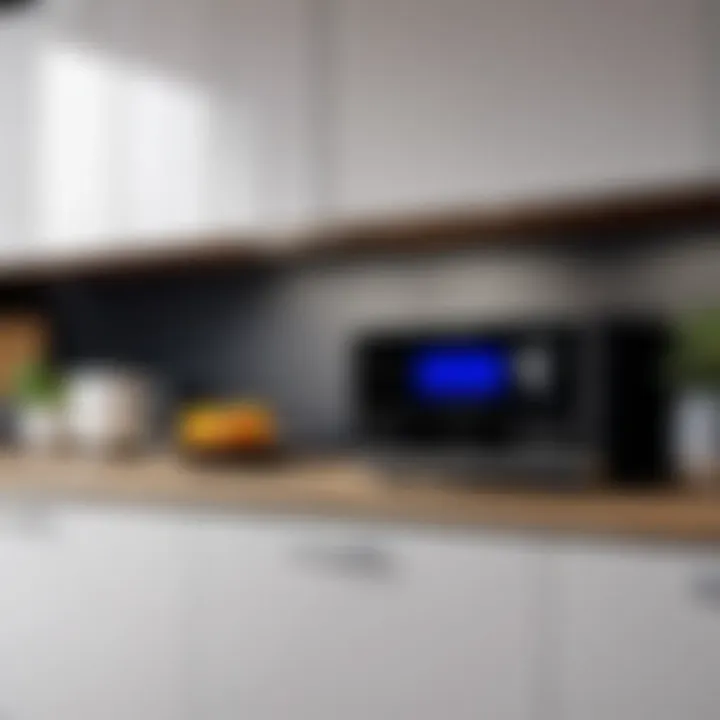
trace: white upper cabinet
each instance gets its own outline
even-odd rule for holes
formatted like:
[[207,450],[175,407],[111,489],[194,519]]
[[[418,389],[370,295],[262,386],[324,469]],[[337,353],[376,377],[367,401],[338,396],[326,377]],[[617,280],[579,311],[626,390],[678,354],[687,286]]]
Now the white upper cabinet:
[[256,522],[218,519],[197,525],[194,557],[193,605],[196,613],[192,651],[196,717],[230,720],[238,718],[316,720],[419,720],[495,718],[505,720],[528,720],[532,718],[537,602],[534,552],[518,543],[498,539],[355,527],[351,525]]
[[720,665],[720,563],[716,551],[674,551],[664,548],[578,547],[559,553],[557,583],[555,590],[557,625],[553,631],[559,685],[552,694],[558,704],[552,716],[564,720],[715,720],[718,716],[718,669]]
[[121,218],[117,204],[118,184],[116,174],[117,168],[116,123],[120,102],[117,84],[118,69],[115,62],[95,37],[104,20],[103,5],[110,0],[47,0],[42,6],[42,37],[37,49],[36,111],[37,115],[37,149],[33,171],[34,185],[33,200],[37,210],[35,230],[38,248],[92,246],[109,242],[121,228]]
[[605,0],[596,3],[573,0],[332,0],[44,0],[24,13],[0,15],[0,125],[3,135],[0,175],[0,235],[3,247],[29,237],[40,250],[165,242],[297,225],[325,215],[349,215],[583,194],[622,184],[663,183],[707,176],[711,171],[713,76],[706,0]]
[[311,129],[314,111],[311,74],[313,30],[308,0],[198,0],[213,15],[206,43],[205,71],[209,79],[206,86],[211,97],[210,108],[209,184],[207,189],[212,216],[222,228],[255,223],[265,226],[293,226],[313,217],[317,203]]
[[712,71],[706,0],[604,0],[597,2],[562,0],[336,0],[332,21],[336,33],[328,51],[334,63],[330,109],[334,116],[333,161],[326,170],[334,180],[336,209],[345,214],[561,197],[624,185],[672,183],[706,177],[710,170]]
[[45,31],[40,56],[40,155],[38,167],[39,236],[46,245],[69,246],[168,241],[303,220],[312,200],[308,161],[308,27],[301,0],[47,0],[43,13]]
[[0,10],[0,257],[24,252],[30,243],[32,208],[29,200],[32,186],[31,166],[35,145],[34,112],[35,50],[38,37],[37,11],[33,10]]

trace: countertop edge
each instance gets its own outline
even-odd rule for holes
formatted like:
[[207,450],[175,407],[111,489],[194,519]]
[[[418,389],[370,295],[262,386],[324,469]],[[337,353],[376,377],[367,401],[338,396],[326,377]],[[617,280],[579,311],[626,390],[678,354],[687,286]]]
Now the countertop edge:
[[167,462],[118,466],[48,460],[31,462],[0,456],[0,499],[22,502],[85,502],[151,508],[163,507],[185,511],[199,511],[351,521],[397,523],[420,526],[450,527],[479,532],[486,530],[516,533],[707,544],[720,542],[720,497],[677,492],[618,493],[613,491],[559,492],[443,489],[429,486],[399,487],[383,483],[362,469],[348,463],[305,468],[282,475],[248,475],[192,470]]

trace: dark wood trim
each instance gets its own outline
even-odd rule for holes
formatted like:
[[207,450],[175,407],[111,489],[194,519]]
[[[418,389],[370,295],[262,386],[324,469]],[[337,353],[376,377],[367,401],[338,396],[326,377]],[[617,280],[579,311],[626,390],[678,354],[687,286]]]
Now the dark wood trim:
[[337,255],[350,255],[381,252],[431,252],[519,242],[539,243],[571,239],[592,243],[618,241],[626,242],[648,236],[716,229],[720,230],[720,182],[698,186],[629,193],[611,194],[580,200],[495,207],[461,208],[457,210],[361,220],[328,226],[306,242],[304,252]]
[[259,232],[245,236],[211,237],[200,237],[174,245],[168,242],[161,246],[151,246],[123,247],[119,242],[118,249],[85,251],[81,253],[71,252],[54,257],[20,261],[4,267],[0,264],[0,286],[39,285],[57,281],[69,281],[96,278],[132,277],[159,274],[187,273],[188,271],[235,267],[267,267],[285,261],[285,253],[281,250],[273,250],[262,247],[263,234]]
[[506,206],[479,207],[325,223],[290,231],[250,230],[243,234],[185,239],[176,244],[123,246],[120,242],[113,250],[72,253],[53,258],[15,262],[0,268],[0,286],[132,274],[164,273],[236,266],[275,266],[330,257],[353,257],[371,254],[409,254],[527,243],[540,244],[569,241],[588,244],[629,243],[656,237],[720,229],[720,186],[719,182],[678,188],[608,194],[590,199]]

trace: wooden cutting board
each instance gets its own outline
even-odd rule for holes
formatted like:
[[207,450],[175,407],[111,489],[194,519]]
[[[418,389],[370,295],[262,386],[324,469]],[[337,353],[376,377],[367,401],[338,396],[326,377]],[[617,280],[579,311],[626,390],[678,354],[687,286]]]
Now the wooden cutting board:
[[49,346],[49,330],[47,322],[40,315],[14,313],[0,314],[0,399],[4,399],[11,393],[18,368],[29,362],[38,361],[45,357]]

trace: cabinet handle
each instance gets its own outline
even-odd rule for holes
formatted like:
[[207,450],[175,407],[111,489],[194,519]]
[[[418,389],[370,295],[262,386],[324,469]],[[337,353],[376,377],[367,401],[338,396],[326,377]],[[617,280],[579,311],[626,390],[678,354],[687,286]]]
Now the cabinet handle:
[[38,539],[47,538],[53,535],[54,526],[53,522],[54,512],[47,503],[32,500],[27,501],[17,501],[4,505],[0,510],[0,532],[10,532]]
[[345,544],[311,545],[302,547],[296,554],[302,563],[314,569],[352,577],[379,578],[387,577],[395,571],[395,565],[388,552],[372,544],[360,543]]

